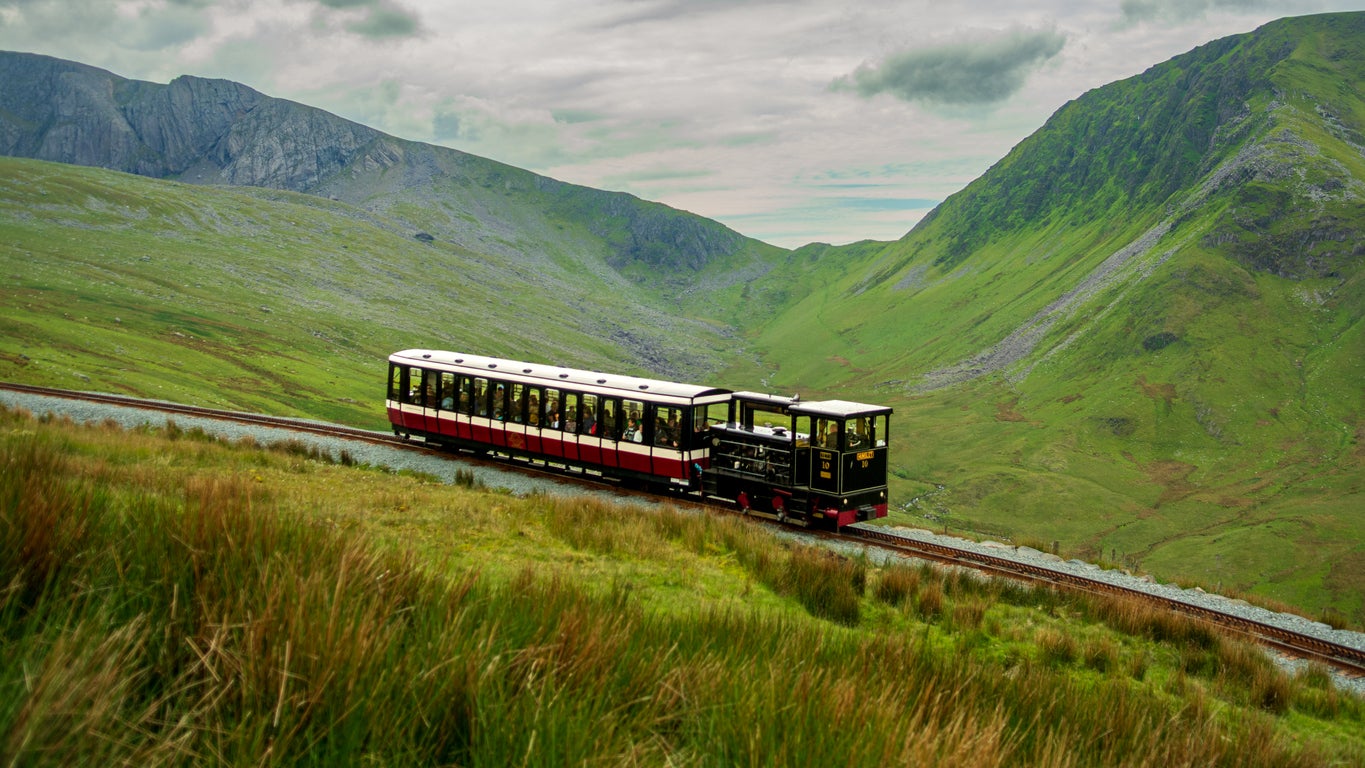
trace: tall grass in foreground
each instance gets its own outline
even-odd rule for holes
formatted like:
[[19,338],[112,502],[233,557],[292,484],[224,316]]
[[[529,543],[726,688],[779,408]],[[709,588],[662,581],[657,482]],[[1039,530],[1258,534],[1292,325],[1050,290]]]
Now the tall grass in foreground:
[[[1282,736],[1268,715],[1242,715],[1132,685],[1122,677],[1082,678],[1033,662],[1004,667],[944,648],[918,634],[857,632],[855,618],[718,610],[681,618],[646,610],[623,589],[587,589],[561,574],[524,570],[499,582],[472,571],[436,577],[409,556],[280,508],[262,485],[231,474],[185,473],[178,483],[71,448],[69,433],[13,428],[0,434],[0,760],[17,765],[557,765],[588,764],[815,765],[1322,765],[1328,757]],[[786,547],[741,521],[567,503],[545,509],[547,524],[602,551],[629,548],[637,557],[679,541],[694,552],[733,552],[745,568],[818,614],[798,582],[825,578],[860,596],[870,579],[865,565]],[[947,603],[1000,588],[921,574]],[[870,591],[912,603],[912,588],[878,585]],[[1318,707],[1339,708],[1316,683]]]

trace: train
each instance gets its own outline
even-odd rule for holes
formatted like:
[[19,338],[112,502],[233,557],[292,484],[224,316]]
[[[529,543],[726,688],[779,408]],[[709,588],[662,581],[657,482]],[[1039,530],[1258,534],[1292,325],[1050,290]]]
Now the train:
[[890,407],[839,400],[805,401],[800,398],[582,370],[449,351],[410,349],[389,356],[386,410],[395,435],[443,448],[494,454],[617,483],[726,502],[742,512],[805,527],[840,527],[887,516]]

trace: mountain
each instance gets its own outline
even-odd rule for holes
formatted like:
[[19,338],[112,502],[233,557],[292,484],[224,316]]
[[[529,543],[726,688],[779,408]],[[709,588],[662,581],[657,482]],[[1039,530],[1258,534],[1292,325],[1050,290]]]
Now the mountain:
[[440,240],[529,269],[551,269],[572,282],[572,274],[613,275],[608,290],[663,301],[699,280],[728,287],[729,264],[736,258],[758,266],[781,256],[782,250],[747,238],[714,221],[628,195],[572,185],[452,149],[399,139],[314,108],[271,97],[231,81],[182,76],[165,85],[129,80],[97,68],[40,55],[0,51],[0,154],[105,168],[155,178],[194,184],[262,187],[321,196],[377,214],[422,241]]
[[912,514],[992,536],[1027,536],[1083,554],[1303,602],[1338,605],[1365,617],[1365,310],[1365,13],[1281,19],[1251,33],[1214,41],[1129,79],[1092,90],[1059,109],[1044,126],[896,242],[835,249],[808,263],[822,286],[778,314],[757,339],[778,388],[852,389],[883,400],[909,399],[897,416],[909,423],[897,470]]

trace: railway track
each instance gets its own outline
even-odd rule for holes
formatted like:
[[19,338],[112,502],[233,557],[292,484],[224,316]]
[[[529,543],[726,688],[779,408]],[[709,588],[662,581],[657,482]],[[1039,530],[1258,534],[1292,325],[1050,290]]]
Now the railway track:
[[413,445],[392,434],[299,419],[246,413],[103,393],[91,393],[29,385],[0,382],[0,389],[13,392],[126,407],[163,413],[284,429],[312,434],[358,440],[385,445]]
[[[1349,676],[1365,679],[1365,650],[1187,602],[1012,559],[903,536],[891,531],[872,527],[854,526],[826,535],[832,539],[878,546],[908,556],[971,568],[992,575],[1043,584],[1079,592],[1135,600],[1185,615],[1253,640],[1291,656],[1324,663]],[[183,416],[225,421],[432,452],[436,449],[391,434],[300,419],[245,413],[109,394],[92,393],[0,382],[0,389],[18,393],[112,405]],[[600,487],[591,476],[561,473],[519,461],[492,462],[474,456],[464,457],[475,463],[507,467]],[[734,510],[700,503],[695,500],[670,495],[669,500],[688,502],[737,514]],[[648,495],[611,485],[618,493]]]

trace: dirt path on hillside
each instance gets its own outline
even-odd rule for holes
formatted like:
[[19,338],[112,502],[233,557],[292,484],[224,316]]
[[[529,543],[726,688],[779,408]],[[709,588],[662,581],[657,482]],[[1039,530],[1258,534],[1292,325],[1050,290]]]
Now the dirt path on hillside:
[[1146,277],[1173,253],[1174,248],[1155,259],[1144,259],[1155,244],[1170,230],[1171,222],[1167,220],[1150,229],[1133,242],[1111,255],[1077,285],[1041,310],[998,343],[977,355],[953,365],[927,373],[917,387],[922,391],[940,388],[1002,370],[1018,362],[1031,353],[1054,324],[1067,317],[1098,293],[1109,288],[1122,280],[1131,284]]

